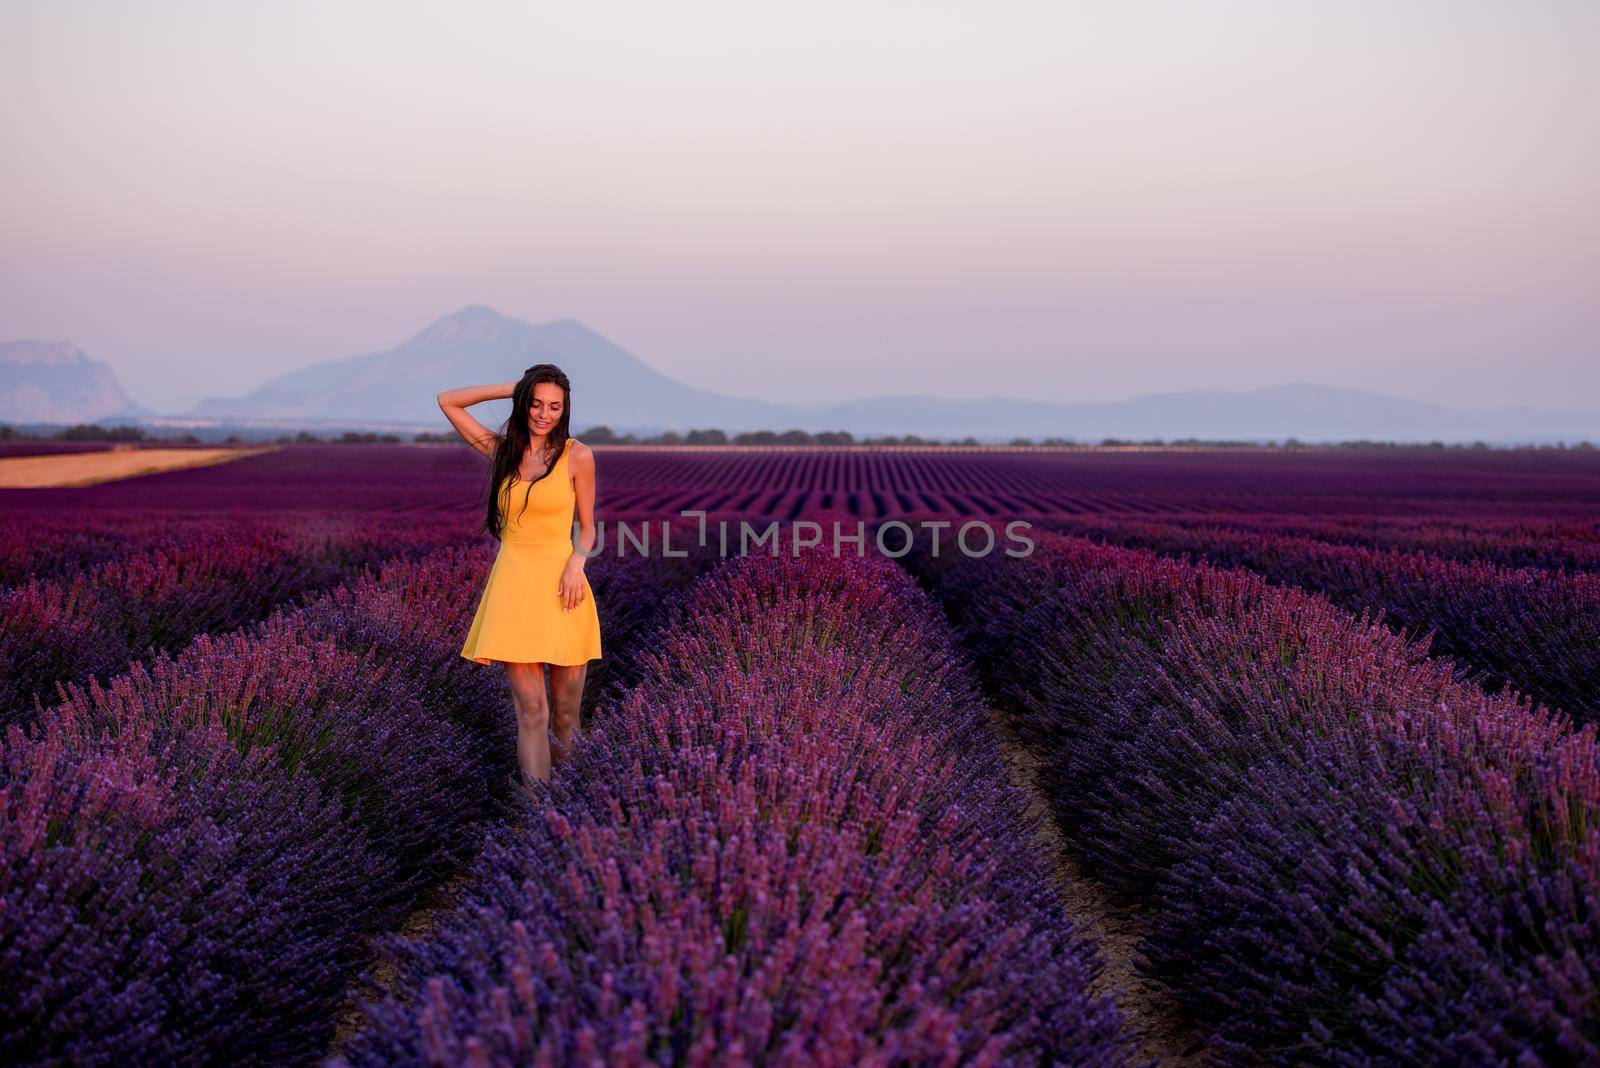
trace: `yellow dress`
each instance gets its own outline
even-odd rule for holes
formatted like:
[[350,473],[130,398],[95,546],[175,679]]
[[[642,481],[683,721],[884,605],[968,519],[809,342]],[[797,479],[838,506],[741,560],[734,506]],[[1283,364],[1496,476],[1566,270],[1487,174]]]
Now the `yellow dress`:
[[573,442],[569,438],[549,475],[535,483],[502,479],[498,492],[502,527],[500,545],[460,655],[483,665],[499,661],[577,665],[602,657],[597,605],[585,575],[585,596],[573,610],[564,612],[559,593],[560,576],[574,549],[573,529],[576,497],[568,472],[567,455]]

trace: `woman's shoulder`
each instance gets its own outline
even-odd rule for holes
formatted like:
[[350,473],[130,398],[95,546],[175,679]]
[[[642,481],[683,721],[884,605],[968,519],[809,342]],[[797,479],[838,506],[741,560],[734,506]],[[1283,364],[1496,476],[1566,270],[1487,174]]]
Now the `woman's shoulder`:
[[566,438],[566,443],[562,445],[562,454],[559,458],[571,464],[577,464],[581,467],[588,467],[594,463],[594,452],[589,452],[589,446],[576,438]]

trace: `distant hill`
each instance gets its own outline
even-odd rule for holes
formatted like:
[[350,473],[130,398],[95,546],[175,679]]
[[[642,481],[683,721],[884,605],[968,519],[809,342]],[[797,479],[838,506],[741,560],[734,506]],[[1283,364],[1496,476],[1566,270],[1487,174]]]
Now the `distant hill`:
[[[1536,442],[1600,440],[1600,411],[1502,407],[1475,411],[1304,382],[1253,391],[1193,391],[1150,394],[1119,402],[1062,403],[1002,398],[954,401],[911,395],[878,397],[822,407],[788,406],[697,389],[668,377],[572,318],[534,325],[479,305],[469,305],[438,320],[396,348],[352,358],[324,361],[274,378],[240,398],[208,397],[190,411],[153,421],[165,430],[201,423],[307,429],[449,430],[433,398],[446,387],[512,381],[534,362],[555,362],[573,379],[573,427],[578,433],[597,425],[643,434],[694,429],[845,431],[861,436],[915,434],[927,438],[1002,441],[1015,437],[1244,440],[1338,440]],[[155,414],[127,399],[110,370],[65,343],[17,342],[0,348],[0,418],[15,422],[73,422]],[[497,428],[511,412],[509,399],[473,407],[482,422]],[[1014,380],[996,385],[1026,393],[1029,383]]]
[[[696,389],[668,378],[573,319],[562,319],[536,326],[472,304],[436,322],[396,348],[366,356],[320,363],[275,378],[240,399],[206,398],[190,414],[217,417],[346,419],[438,425],[444,422],[434,397],[440,390],[465,385],[513,381],[535,362],[557,363],[571,378],[574,428],[603,424],[624,428],[671,424],[750,428],[770,427],[792,417],[788,408]],[[510,414],[510,400],[483,404],[499,423]]]
[[105,418],[154,416],[155,411],[129,399],[114,371],[107,364],[93,359],[68,342],[23,340],[0,343],[0,421],[11,423],[86,423]]
[[1191,391],[1144,395],[1121,402],[1058,404],[1003,399],[953,402],[917,397],[886,397],[846,403],[833,408],[833,424],[843,427],[896,425],[895,432],[956,437],[1003,433],[1035,437],[1053,435],[1093,441],[1109,438],[1160,439],[1345,441],[1366,439],[1402,442],[1455,441],[1517,442],[1600,441],[1600,410],[1545,410],[1523,407],[1465,410],[1374,393],[1309,384],[1292,384],[1251,391]]
[[[451,386],[512,380],[534,362],[556,362],[573,378],[574,430],[600,424],[635,433],[712,427],[730,432],[767,429],[844,430],[857,434],[913,434],[937,438],[1071,437],[1080,440],[1161,438],[1439,441],[1600,441],[1600,411],[1549,411],[1513,406],[1473,412],[1366,392],[1295,383],[1251,392],[1199,391],[1153,394],[1119,402],[1066,404],[1012,399],[953,401],[917,396],[886,396],[822,407],[785,406],[697,389],[667,377],[572,318],[536,325],[471,305],[441,319],[395,349],[351,359],[324,362],[278,377],[240,399],[209,398],[194,409],[194,415],[242,418],[286,418],[440,425],[434,394]],[[497,424],[509,414],[509,400],[476,407]]]

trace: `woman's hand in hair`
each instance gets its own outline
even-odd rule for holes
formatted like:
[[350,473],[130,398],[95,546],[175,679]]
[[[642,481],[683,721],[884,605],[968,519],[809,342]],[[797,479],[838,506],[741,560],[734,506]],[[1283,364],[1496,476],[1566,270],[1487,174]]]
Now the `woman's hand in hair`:
[[445,390],[435,395],[441,408],[456,407],[465,408],[477,403],[497,399],[512,398],[516,382],[493,385],[468,386]]
[[466,406],[488,400],[511,397],[515,382],[501,385],[471,386],[442,391],[436,395],[439,406],[452,425],[466,442],[486,457],[492,458],[498,436],[466,411]]

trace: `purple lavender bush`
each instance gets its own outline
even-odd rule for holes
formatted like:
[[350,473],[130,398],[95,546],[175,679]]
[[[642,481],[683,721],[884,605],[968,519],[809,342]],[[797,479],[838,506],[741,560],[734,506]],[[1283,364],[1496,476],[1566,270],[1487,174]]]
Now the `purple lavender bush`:
[[1526,517],[1514,520],[1494,519],[1481,515],[1452,519],[1447,517],[1291,516],[1266,511],[1241,513],[1209,513],[1163,517],[1162,522],[1102,515],[1052,517],[1040,523],[1049,530],[1121,544],[1133,544],[1132,539],[1176,537],[1169,528],[1178,527],[1192,536],[1207,538],[1221,534],[1309,538],[1325,543],[1404,552],[1425,552],[1437,557],[1464,562],[1482,562],[1510,568],[1531,567],[1553,571],[1600,572],[1600,528],[1591,522]]
[[56,582],[33,582],[0,594],[0,724],[26,724],[36,716],[41,694],[48,698],[54,682],[82,677],[109,676],[120,665],[125,666],[133,655],[125,635],[99,624],[100,599],[92,576],[77,574]]
[[[333,639],[346,650],[382,664],[385,674],[399,683],[439,721],[450,723],[474,739],[473,745],[503,755],[504,774],[494,772],[494,790],[510,772],[515,751],[515,724],[503,672],[460,658],[461,641],[469,625],[486,568],[478,548],[453,547],[353,578],[292,613],[295,628],[308,640]],[[270,619],[254,629],[265,632],[273,625]]]
[[333,639],[307,640],[297,629],[293,615],[278,616],[255,634],[203,635],[175,660],[163,654],[102,686],[92,680],[87,691],[71,686],[67,704],[80,720],[106,731],[126,730],[133,723],[177,724],[193,728],[220,727],[242,753],[266,750],[288,775],[307,774],[366,827],[371,847],[397,862],[393,875],[365,892],[382,904],[404,907],[441,872],[463,865],[475,852],[473,829],[490,812],[491,786],[504,755],[437,714],[388,671],[388,662],[346,650]]
[[[203,638],[176,659],[165,656],[48,709],[27,733],[14,725],[7,735],[0,792],[6,873],[0,892],[0,966],[23,979],[0,996],[0,1048],[24,1062],[61,1060],[87,1063],[231,1060],[260,1064],[313,1059],[327,1047],[348,980],[369,957],[368,935],[397,925],[419,884],[467,858],[491,782],[486,746],[422,704],[396,666],[427,658],[436,647],[417,638],[389,663],[301,625],[314,615],[310,608],[281,613],[248,632]],[[352,621],[363,604],[403,615],[405,607],[383,593],[427,591],[411,613],[471,596],[471,589],[433,590],[434,560],[393,564],[344,601]],[[96,793],[120,774],[132,784],[101,804]]]
[[683,1063],[688,1064],[1123,1063],[1127,1039],[1114,1006],[1088,992],[1098,965],[1092,948],[1066,923],[1028,839],[1029,828],[960,660],[932,605],[890,564],[810,555],[800,561],[748,559],[702,578],[653,639],[638,685],[598,717],[598,727],[561,770],[547,798],[492,838],[459,903],[428,937],[388,943],[396,970],[392,994],[367,1008],[369,1023],[336,1063]]
[[9,726],[0,756],[0,914],[0,1048],[7,1063],[101,1064],[203,1062],[270,1064],[308,1060],[326,1045],[345,976],[365,951],[361,931],[392,919],[374,909],[369,891],[391,877],[391,864],[367,849],[365,835],[308,777],[286,777],[265,752],[242,756],[220,730],[203,731],[142,722],[109,737],[87,730],[68,711],[36,725],[30,734]]
[[1357,1064],[1576,1064],[1600,1061],[1600,915],[1600,838],[1591,816],[1600,809],[1600,760],[1591,729],[1577,734],[1481,695],[1443,700],[1426,714],[1374,721],[1362,750],[1352,737],[1308,735],[1301,747],[1256,770],[1255,784],[1220,807],[1158,894],[1149,951],[1156,970],[1186,977],[1181,994],[1196,1013],[1216,1022],[1215,1039],[1230,1061]]
[[1595,902],[1600,879],[1600,763],[1592,725],[1576,731],[1566,716],[1462,683],[1421,648],[1298,591],[1269,587],[1260,578],[1047,535],[1029,561],[918,557],[913,565],[950,605],[988,659],[989,677],[1045,766],[1041,780],[1063,831],[1110,885],[1147,905],[1152,925],[1147,971],[1168,982],[1211,1035],[1222,1059],[1242,1063],[1559,1063],[1600,1054],[1600,1021],[1592,976],[1600,972]]
[[[660,544],[655,544],[656,555],[616,555],[614,533],[586,567],[599,610],[606,651],[604,659],[591,664],[585,696],[584,723],[588,724],[602,703],[619,697],[638,682],[649,645],[643,641],[649,631],[660,627],[663,616],[677,605],[694,580],[722,564],[714,537],[703,546],[698,544],[696,523],[671,520],[670,545],[683,556],[660,555]],[[658,539],[660,521],[651,524]]]
[[179,520],[167,513],[146,513],[112,518],[75,509],[71,512],[8,510],[6,525],[0,531],[0,588],[9,588],[33,579],[44,580],[84,570],[111,559],[146,548],[162,537],[171,535],[180,525],[190,529],[197,524],[192,520]]
[[1586,722],[1600,717],[1600,574],[1443,559],[1431,553],[1327,544],[1310,538],[1281,533],[1140,523],[1095,525],[1095,536],[1118,544],[1200,559],[1224,568],[1245,567],[1273,581],[1321,593],[1352,612],[1376,611],[1411,635],[1429,635],[1434,652],[1458,660],[1480,686],[1493,691],[1510,687]]
[[25,722],[66,683],[105,680],[127,669],[130,661],[164,651],[176,651],[198,634],[227,630],[261,618],[272,610],[350,578],[387,557],[414,558],[434,545],[442,535],[413,520],[348,531],[312,522],[290,530],[268,522],[205,526],[197,531],[161,537],[141,550],[50,580],[33,580],[0,593],[0,705],[12,722]]

